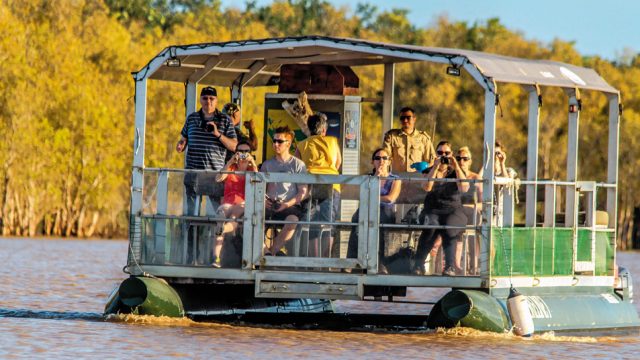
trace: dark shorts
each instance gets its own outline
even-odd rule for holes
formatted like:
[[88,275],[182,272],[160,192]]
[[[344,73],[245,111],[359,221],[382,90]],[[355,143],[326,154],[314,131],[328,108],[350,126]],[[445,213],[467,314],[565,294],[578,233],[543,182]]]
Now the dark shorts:
[[299,204],[294,206],[278,212],[268,209],[265,212],[265,220],[278,220],[282,221],[286,219],[290,215],[295,215],[298,219],[302,218],[303,213],[303,209]]

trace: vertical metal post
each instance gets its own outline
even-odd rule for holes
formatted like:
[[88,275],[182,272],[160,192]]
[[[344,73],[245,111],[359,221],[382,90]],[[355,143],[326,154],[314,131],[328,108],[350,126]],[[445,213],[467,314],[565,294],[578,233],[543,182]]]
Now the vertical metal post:
[[241,116],[240,124],[242,124],[242,120],[243,110],[242,106],[243,92],[243,86],[234,83],[231,87],[230,91],[231,93],[231,102],[237,104],[239,107],[241,111],[240,112],[240,118]]
[[394,79],[395,63],[389,63],[384,65],[384,80],[383,109],[383,134],[393,128],[394,98]]
[[[578,151],[579,121],[579,112],[578,99],[575,90],[571,90],[569,96],[569,106],[575,106],[575,111],[568,114],[568,138],[567,161],[567,181],[574,183],[577,179]],[[576,191],[576,185],[566,186],[565,227],[574,227],[577,222],[577,205],[578,195]]]
[[618,184],[619,138],[620,112],[620,94],[613,94],[609,96],[609,126],[608,149],[608,153],[607,182],[610,184],[615,184],[616,188],[607,188],[606,207],[609,222],[608,227],[611,229],[616,229],[617,223],[617,194]]
[[[137,79],[134,74],[135,84],[135,122],[133,152],[134,155],[133,160],[132,183],[131,188],[131,210],[130,217],[131,221],[130,228],[130,242],[133,249],[141,249],[142,230],[141,216],[143,200],[142,202],[144,179],[144,157],[145,137],[146,115],[147,89],[147,78]],[[140,253],[136,254],[130,254],[135,257],[139,257]]]
[[[379,223],[380,215],[380,178],[376,176],[369,177],[368,196],[368,207],[361,204],[360,209],[368,209],[368,218],[366,223],[365,221],[366,234],[365,241],[367,252],[367,274],[377,274],[378,270],[379,230],[380,231]],[[359,258],[361,254],[359,246]],[[364,241],[359,241],[359,245],[363,242]]]
[[496,96],[495,89],[488,88],[485,91],[484,142],[483,160],[483,201],[482,217],[483,221],[481,229],[481,244],[480,265],[481,277],[486,280],[490,277],[490,256],[492,244],[491,235],[492,237],[492,224],[494,184],[494,167],[495,145],[496,111]]
[[[528,116],[528,131],[527,154],[527,180],[532,181],[537,181],[538,165],[539,118],[540,112],[539,91],[537,87],[529,87]],[[527,227],[536,227],[537,184],[528,184],[526,187],[526,202],[525,223]]]
[[[167,229],[168,223],[171,220],[165,219],[157,219],[155,222],[155,240],[154,259],[154,263],[163,265],[166,260],[165,250]],[[168,188],[169,172],[164,170],[163,170],[158,173],[158,179],[156,195],[156,214],[161,215],[168,215]]]
[[187,82],[185,85],[185,117],[197,110],[197,95],[196,91],[197,89],[197,82]]

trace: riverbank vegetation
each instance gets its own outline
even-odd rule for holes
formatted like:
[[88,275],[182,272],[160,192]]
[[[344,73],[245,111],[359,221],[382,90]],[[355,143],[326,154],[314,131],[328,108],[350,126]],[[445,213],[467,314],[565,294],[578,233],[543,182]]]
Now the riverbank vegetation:
[[[557,60],[594,69],[613,86],[621,90],[624,107],[620,137],[619,245],[623,249],[639,246],[640,192],[634,169],[639,167],[640,96],[640,56],[626,54],[615,61],[581,55],[569,41],[558,39],[546,44],[527,38],[492,19],[473,24],[451,21],[445,15],[425,14],[434,20],[424,29],[409,23],[407,10],[380,11],[371,5],[357,5],[353,8],[338,8],[320,0],[278,0],[265,7],[250,1],[238,8],[222,9],[218,0],[76,0],[38,0],[22,1],[0,0],[0,132],[5,136],[0,145],[0,230],[3,235],[35,236],[126,237],[132,145],[134,87],[130,72],[140,69],[154,55],[168,45],[318,34],[424,46],[464,48],[526,58]],[[447,138],[457,145],[470,145],[479,161],[482,148],[482,103],[478,87],[465,77],[440,81],[446,76],[442,68],[413,63],[396,67],[396,106],[415,105],[419,118],[417,126],[434,133],[436,139]],[[149,119],[165,119],[147,126],[147,166],[181,167],[182,156],[172,151],[184,118],[180,90],[173,85],[150,86]],[[540,126],[540,178],[563,179],[566,166],[566,99],[559,92],[545,91]],[[587,93],[582,94],[581,149],[592,149],[579,159],[580,177],[606,180],[607,102],[604,96]],[[526,97],[522,88],[514,86],[500,87],[501,101],[498,135],[509,151],[509,162],[523,177],[526,166]],[[362,83],[368,84],[365,96],[381,96],[371,89],[382,89],[382,67],[357,71]],[[259,118],[263,110],[256,104],[264,93],[254,92],[245,97],[245,116]],[[364,117],[380,117],[381,108],[366,106]],[[365,128],[364,138],[379,135],[380,124]]]

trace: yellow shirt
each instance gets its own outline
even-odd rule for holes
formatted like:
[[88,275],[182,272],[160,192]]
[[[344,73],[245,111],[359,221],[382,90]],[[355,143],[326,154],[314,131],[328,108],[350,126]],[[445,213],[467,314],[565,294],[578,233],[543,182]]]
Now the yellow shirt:
[[[330,136],[313,135],[303,141],[298,143],[298,152],[299,150],[301,160],[306,164],[308,172],[312,174],[331,174],[338,175],[339,172],[335,165],[337,160],[340,155],[340,149],[337,138]],[[337,183],[334,188],[339,191],[340,187]]]
[[383,147],[391,156],[392,173],[415,172],[415,169],[411,168],[412,163],[425,161],[432,165],[435,158],[435,151],[429,135],[425,131],[415,130],[410,134],[406,134],[400,129],[392,129],[385,134]]

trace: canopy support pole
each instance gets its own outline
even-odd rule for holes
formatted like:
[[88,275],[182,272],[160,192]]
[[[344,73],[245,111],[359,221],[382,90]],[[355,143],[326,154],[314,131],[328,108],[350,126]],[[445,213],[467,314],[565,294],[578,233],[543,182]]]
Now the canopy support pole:
[[[538,152],[539,130],[539,119],[541,104],[539,100],[540,94],[539,86],[528,87],[529,95],[528,108],[528,134],[527,157],[527,180],[532,181],[537,181],[538,165]],[[526,187],[526,209],[525,222],[527,227],[536,227],[536,221],[537,189],[537,184],[528,184]]]
[[485,91],[485,97],[484,134],[483,167],[483,197],[482,201],[483,205],[482,211],[481,244],[480,264],[481,276],[483,280],[488,280],[490,276],[490,250],[492,246],[491,236],[493,219],[493,213],[494,175],[495,134],[496,124],[496,101],[495,84],[494,89],[488,88]]
[[394,99],[394,79],[395,63],[388,63],[384,65],[384,83],[383,106],[383,136],[388,131],[393,128]]

